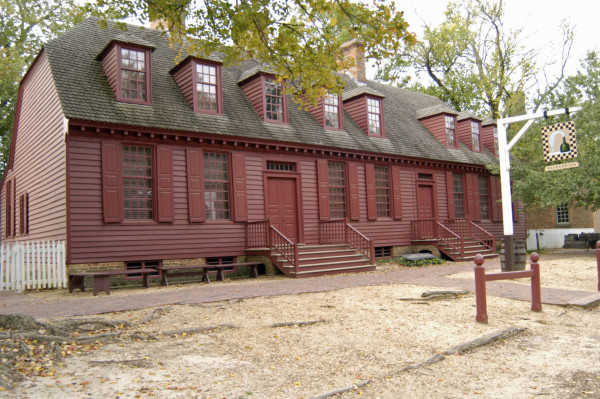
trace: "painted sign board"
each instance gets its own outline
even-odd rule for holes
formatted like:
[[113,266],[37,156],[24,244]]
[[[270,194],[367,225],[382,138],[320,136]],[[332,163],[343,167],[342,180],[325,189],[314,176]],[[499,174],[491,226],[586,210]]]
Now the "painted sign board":
[[573,121],[568,121],[549,126],[542,127],[542,135],[544,158],[545,162],[550,162],[574,158],[576,158],[578,154],[576,139],[575,125]]
[[550,171],[566,169],[572,168],[579,167],[579,162],[572,162],[570,163],[558,164],[554,165],[550,165],[545,167],[545,171]]

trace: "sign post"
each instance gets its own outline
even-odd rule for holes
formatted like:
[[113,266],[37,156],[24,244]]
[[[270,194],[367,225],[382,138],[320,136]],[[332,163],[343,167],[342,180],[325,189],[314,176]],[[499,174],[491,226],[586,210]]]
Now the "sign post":
[[[558,110],[548,111],[541,111],[531,114],[512,117],[502,118],[497,121],[498,125],[498,133],[499,155],[500,172],[503,218],[505,259],[506,271],[515,271],[514,250],[514,231],[512,207],[512,197],[510,179],[510,150],[521,138],[526,132],[535,120],[549,116],[553,116],[565,114],[571,114],[581,110],[583,107],[578,106]],[[522,122],[527,121],[526,123],[512,140],[508,142],[506,131],[507,126],[512,123]]]

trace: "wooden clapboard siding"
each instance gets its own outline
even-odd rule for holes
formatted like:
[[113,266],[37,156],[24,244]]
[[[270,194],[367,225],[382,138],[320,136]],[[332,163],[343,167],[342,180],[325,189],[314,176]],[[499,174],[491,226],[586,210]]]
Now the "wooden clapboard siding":
[[468,118],[458,121],[456,124],[456,137],[470,149],[473,150],[471,123],[472,121],[479,122]]
[[[245,253],[245,223],[231,220],[218,222],[210,221],[191,223],[189,219],[186,153],[186,142],[169,145],[172,150],[174,220],[170,223],[124,221],[117,224],[105,224],[102,217],[101,164],[101,140],[82,134],[69,136],[70,188],[71,263],[104,262],[114,260],[142,260],[215,256],[239,256]],[[316,158],[310,155],[285,155],[255,151],[242,151],[237,150],[229,153],[243,155],[244,174],[246,183],[246,198],[249,221],[265,220],[265,176],[271,174],[282,176],[287,173],[297,179],[299,198],[299,223],[301,243],[317,244],[319,240],[319,226],[318,163]],[[396,203],[402,206],[401,220],[391,217],[368,220],[366,170],[373,162],[356,160],[348,161],[331,158],[336,162],[352,163],[356,169],[356,184],[359,220],[351,220],[350,224],[374,241],[376,246],[411,246],[411,221],[417,219],[417,173],[431,174],[435,190],[437,216],[441,221],[449,218],[448,210],[446,169],[415,169],[408,166],[387,165],[398,169],[395,184],[400,183],[400,198],[396,198]],[[296,163],[296,172],[276,172],[266,170],[267,161]],[[502,233],[502,223],[483,220],[481,226],[500,237]],[[470,194],[474,194],[476,174],[464,174],[472,180]],[[524,226],[515,227],[515,236],[524,237]],[[230,208],[235,210],[234,193],[230,190]],[[477,197],[473,195],[471,207],[476,206]],[[209,147],[194,146],[194,148],[210,151]],[[160,143],[145,138],[144,143]]]
[[102,65],[103,71],[114,94],[117,96],[118,84],[118,60],[117,49],[118,47],[113,43],[105,52],[102,61]]
[[238,256],[244,254],[245,244],[245,224],[231,221],[207,221],[203,223],[189,223],[185,146],[172,146],[173,176],[174,220],[170,223],[124,221],[118,224],[104,224],[102,216],[101,155],[101,146],[98,140],[72,136],[69,140],[70,188],[70,232],[71,256],[68,263],[78,263],[179,258],[190,258],[210,256]]
[[173,78],[181,90],[182,93],[192,108],[194,107],[194,102],[193,73],[193,66],[194,64],[192,59],[188,58],[173,74]]
[[[324,100],[323,98],[319,98],[317,102],[316,107],[309,103],[308,110],[321,126],[324,126],[325,122],[324,121]],[[341,104],[341,100],[340,98],[340,102]]]
[[248,99],[255,109],[259,115],[261,119],[265,120],[265,111],[264,100],[265,102],[264,81],[262,75],[258,75],[253,78],[247,81],[242,83],[241,87]]
[[420,121],[435,137],[439,141],[445,146],[447,145],[446,138],[445,118],[445,114],[438,114],[421,119]]
[[[356,97],[346,101],[343,104],[344,110],[354,121],[363,131],[367,136],[369,132],[368,124],[367,101],[367,95],[361,95],[363,96]],[[383,113],[383,108],[381,108],[381,112]]]
[[494,142],[494,131],[495,125],[491,124],[486,125],[481,127],[480,139],[483,146],[484,147],[494,154],[497,155]]
[[[65,135],[63,113],[45,52],[42,51],[21,83],[18,114],[16,114],[12,153],[12,168],[6,170],[5,182],[14,179],[15,189],[15,207],[13,208],[17,240],[65,240],[67,235],[66,212],[66,164],[64,136]],[[17,199],[26,192],[29,196],[29,234],[23,235],[19,228],[20,211]],[[6,214],[6,199],[5,186],[1,194],[2,208],[2,215]],[[6,224],[2,222],[2,237],[6,236]]]

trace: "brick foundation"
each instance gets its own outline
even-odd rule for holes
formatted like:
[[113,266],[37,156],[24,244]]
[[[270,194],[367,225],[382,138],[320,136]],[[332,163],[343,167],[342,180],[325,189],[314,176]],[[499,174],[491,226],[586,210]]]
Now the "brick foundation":
[[410,246],[394,246],[393,249],[392,254],[394,257],[399,255],[419,253],[424,250],[431,252],[434,256],[438,257],[442,256],[439,250],[435,246],[431,245],[412,245]]

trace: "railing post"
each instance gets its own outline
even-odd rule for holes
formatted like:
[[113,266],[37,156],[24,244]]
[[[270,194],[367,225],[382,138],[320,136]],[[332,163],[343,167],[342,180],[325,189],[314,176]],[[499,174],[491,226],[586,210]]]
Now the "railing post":
[[464,237],[461,236],[460,239],[460,249],[461,257],[464,258],[465,254]]
[[266,221],[267,239],[267,243],[269,248],[272,248],[272,233],[271,229],[270,220],[268,220]]
[[598,291],[600,291],[600,240],[596,242],[596,249],[597,264],[598,276]]
[[294,270],[297,274],[299,270],[299,250],[298,243],[294,243],[294,249],[293,247],[294,253]]
[[534,311],[539,312],[542,310],[541,299],[541,289],[539,261],[539,253],[533,252],[530,256],[531,263],[530,267],[533,272],[533,275],[531,279],[532,301],[531,310]]
[[344,221],[344,235],[345,233],[344,240],[345,238],[345,243],[349,243],[349,222],[348,218],[345,218]]
[[486,291],[485,270],[483,266],[484,258],[481,254],[476,254],[474,261],[476,265],[474,268],[475,278],[475,285],[476,307],[476,321],[482,323],[488,323]]
[[374,265],[375,263],[375,251],[374,242],[373,240],[369,240],[370,248],[370,259],[371,265]]

